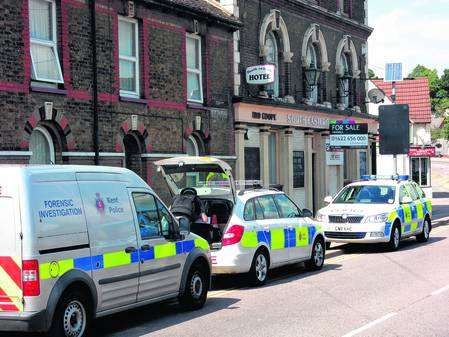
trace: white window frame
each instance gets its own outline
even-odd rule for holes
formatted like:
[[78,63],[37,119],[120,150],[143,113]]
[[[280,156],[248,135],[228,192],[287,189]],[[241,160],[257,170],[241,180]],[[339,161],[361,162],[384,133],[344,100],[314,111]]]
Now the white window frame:
[[275,80],[274,82],[267,85],[266,84],[266,89],[268,90],[273,89],[273,97],[277,98],[280,94],[280,87],[279,66],[279,53],[278,44],[276,38],[276,37],[272,31],[271,31],[269,32],[268,32],[265,38],[265,44],[268,39],[269,39],[273,41],[274,50],[275,54],[275,62],[269,62],[265,58],[265,62],[269,64],[274,65],[275,69]]
[[[134,57],[120,55],[120,31],[119,34],[119,68],[120,66],[120,60],[122,60],[135,63],[135,67],[136,71],[135,78],[136,84],[135,82],[136,91],[132,91],[124,90],[120,89],[120,96],[125,97],[136,98],[140,98],[140,74],[139,41],[139,25],[136,19],[129,18],[121,16],[118,16],[118,20],[123,22],[127,22],[133,24],[135,36],[135,40],[136,56]],[[120,74],[120,68],[119,71]]]
[[[307,48],[306,57],[307,61],[309,61],[309,54],[310,56],[310,63],[307,65],[311,66],[313,62],[315,68],[318,68],[318,57],[316,49],[314,45],[310,43]],[[315,104],[319,103],[318,102],[318,83],[312,87],[310,91],[308,91],[307,95],[307,99],[309,99],[310,103]]]
[[[203,87],[202,62],[202,55],[201,36],[200,36],[196,34],[187,33],[186,36],[186,40],[190,38],[198,41],[198,56],[199,58],[198,63],[199,69],[195,69],[189,68],[186,64],[187,70],[187,75],[190,73],[195,73],[193,74],[199,75],[199,83],[200,93],[201,99],[197,100],[189,98],[186,99],[190,102],[200,103],[204,103]],[[186,61],[188,57],[187,52],[187,48],[186,50]],[[188,88],[185,89],[188,90]]]
[[[50,3],[52,8],[51,24],[52,24],[52,41],[46,40],[37,39],[31,37],[31,31],[30,34],[30,51],[32,72],[32,76],[33,80],[45,82],[56,83],[64,83],[63,76],[61,68],[57,46],[57,25],[56,8],[56,4],[54,0],[39,0],[41,1]],[[49,79],[41,77],[38,77],[34,66],[35,62],[32,51],[31,46],[33,44],[49,47],[51,47],[55,56],[58,69],[57,69],[60,80]],[[31,11],[29,17],[29,22],[31,19]]]

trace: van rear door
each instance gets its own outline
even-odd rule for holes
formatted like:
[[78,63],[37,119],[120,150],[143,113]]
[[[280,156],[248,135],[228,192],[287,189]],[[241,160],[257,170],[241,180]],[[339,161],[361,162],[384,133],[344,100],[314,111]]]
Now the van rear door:
[[20,222],[19,209],[17,199],[6,195],[10,194],[3,184],[0,188],[0,217],[1,215],[0,229],[0,311],[23,311],[22,280],[22,265],[20,231]]

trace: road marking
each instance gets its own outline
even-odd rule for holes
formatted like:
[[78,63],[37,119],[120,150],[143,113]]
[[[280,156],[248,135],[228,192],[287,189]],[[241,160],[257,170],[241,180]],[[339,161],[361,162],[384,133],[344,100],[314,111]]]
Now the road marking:
[[341,337],[351,337],[356,335],[364,331],[369,329],[374,326],[383,322],[397,315],[397,313],[390,313],[386,315],[363,326],[348,333]]
[[441,288],[431,293],[432,296],[435,296],[440,294],[449,290],[449,285],[446,286]]

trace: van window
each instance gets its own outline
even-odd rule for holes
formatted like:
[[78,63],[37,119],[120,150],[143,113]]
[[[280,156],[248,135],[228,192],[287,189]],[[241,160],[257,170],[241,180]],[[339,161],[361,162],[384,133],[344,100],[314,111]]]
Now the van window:
[[418,196],[419,200],[420,199],[426,198],[426,196],[424,192],[421,187],[416,184],[417,183],[413,183],[412,186],[414,187],[415,191]]
[[409,194],[412,198],[412,200],[417,200],[418,198],[418,196],[416,192],[413,188],[411,184],[406,184],[408,185],[405,185],[407,190]]
[[155,198],[151,194],[145,193],[132,193],[133,199],[136,210],[139,227],[140,231],[141,239],[145,240],[161,236],[161,231],[159,218],[158,211]]
[[400,198],[399,196],[400,203],[403,203],[403,199],[406,197],[410,197],[411,199],[411,197],[408,192],[405,186],[406,185],[401,185],[400,188]]
[[170,228],[174,228],[174,221],[170,213],[164,205],[158,200],[157,199],[157,204],[159,212],[159,217],[162,231],[162,235],[167,236],[170,234]]
[[244,220],[247,221],[251,221],[255,220],[254,203],[252,199],[248,201],[247,201],[245,205],[244,212]]
[[302,216],[297,206],[284,194],[278,194],[274,196],[276,203],[280,211],[283,218],[297,218]]
[[262,196],[257,198],[263,211],[264,219],[277,219],[279,218],[279,214],[276,205],[272,196],[270,195],[265,195],[267,196]]

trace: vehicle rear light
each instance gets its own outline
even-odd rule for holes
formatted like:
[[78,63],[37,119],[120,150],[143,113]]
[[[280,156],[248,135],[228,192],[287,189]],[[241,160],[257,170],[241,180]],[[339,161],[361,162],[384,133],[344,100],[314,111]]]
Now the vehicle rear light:
[[223,236],[222,241],[222,245],[225,246],[232,245],[240,242],[242,238],[244,231],[244,227],[240,225],[233,225],[227,229]]
[[23,260],[22,263],[22,278],[23,296],[39,296],[40,294],[39,266],[38,260]]

